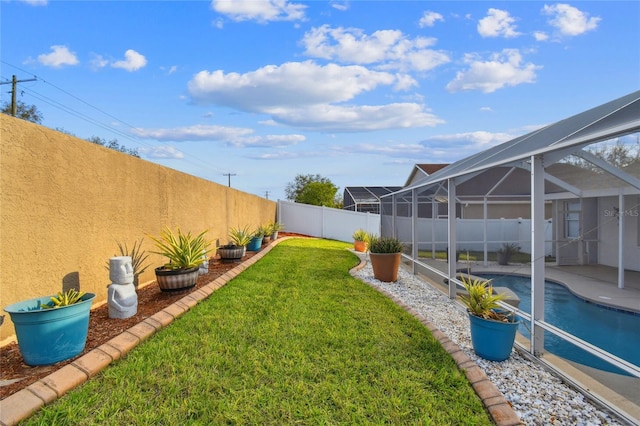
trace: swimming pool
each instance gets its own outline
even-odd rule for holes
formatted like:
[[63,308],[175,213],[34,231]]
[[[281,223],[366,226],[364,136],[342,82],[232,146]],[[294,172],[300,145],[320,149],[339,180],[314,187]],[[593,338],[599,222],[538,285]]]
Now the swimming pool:
[[[561,284],[546,280],[545,285],[545,321],[609,352],[635,365],[640,367],[640,315],[612,309],[588,302],[574,295]],[[627,373],[550,333],[545,331],[545,350],[572,361],[606,371],[627,375]],[[520,299],[520,309],[530,314],[531,306],[531,278],[526,276],[495,274],[479,274],[483,278],[492,279],[493,286],[510,288]],[[520,325],[519,332],[526,337],[530,336],[528,323]]]

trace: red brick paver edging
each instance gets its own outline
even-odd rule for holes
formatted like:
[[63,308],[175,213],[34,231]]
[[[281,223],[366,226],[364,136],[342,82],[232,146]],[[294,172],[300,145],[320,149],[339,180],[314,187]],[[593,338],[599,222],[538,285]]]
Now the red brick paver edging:
[[[470,358],[452,341],[432,323],[412,308],[390,293],[382,289],[375,286],[370,286],[389,298],[395,303],[417,319],[426,327],[430,330],[433,335],[453,358],[461,370],[463,370],[467,378],[497,426],[519,426],[524,424],[500,391],[489,379],[482,369]],[[361,263],[350,270],[351,275],[355,277],[355,273],[364,267],[366,263],[364,256],[359,256]]]

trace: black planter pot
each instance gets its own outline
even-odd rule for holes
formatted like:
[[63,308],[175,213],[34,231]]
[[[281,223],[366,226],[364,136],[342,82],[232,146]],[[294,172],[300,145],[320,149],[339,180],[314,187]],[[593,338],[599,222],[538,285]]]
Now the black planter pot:
[[220,246],[217,250],[217,254],[219,255],[221,262],[225,263],[228,262],[238,262],[243,258],[246,253],[246,246],[226,245]]
[[162,292],[177,292],[189,290],[195,286],[197,282],[199,267],[184,269],[166,269],[163,267],[155,268],[156,280],[159,287]]

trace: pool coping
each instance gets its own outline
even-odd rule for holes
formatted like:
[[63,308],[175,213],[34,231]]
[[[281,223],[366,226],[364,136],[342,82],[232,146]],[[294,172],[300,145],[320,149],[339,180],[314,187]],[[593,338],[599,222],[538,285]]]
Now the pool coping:
[[[250,258],[209,283],[192,292],[160,311],[126,330],[112,339],[45,377],[0,401],[0,426],[12,426],[32,415],[44,406],[51,403],[95,376],[114,361],[120,359],[138,345],[185,313],[191,308],[212,294],[259,260],[281,242],[293,238],[287,236],[274,241]],[[461,349],[424,317],[395,297],[379,289],[378,290],[397,304],[427,327],[462,370],[497,426],[509,426],[524,425],[502,394],[481,369]],[[351,275],[366,265],[366,260],[359,256],[361,262],[350,270]]]

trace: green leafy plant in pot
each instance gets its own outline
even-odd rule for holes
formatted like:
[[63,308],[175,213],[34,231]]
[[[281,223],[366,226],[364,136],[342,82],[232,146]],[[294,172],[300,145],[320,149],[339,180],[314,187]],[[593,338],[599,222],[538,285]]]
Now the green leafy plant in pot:
[[394,237],[374,237],[369,242],[369,256],[372,266],[375,278],[384,282],[392,282],[397,281],[399,267],[401,262],[401,257],[404,245],[400,240]]
[[176,234],[168,227],[161,231],[160,237],[149,236],[155,243],[159,251],[151,252],[168,258],[169,262],[162,266],[155,269],[157,282],[162,292],[171,292],[184,291],[196,286],[199,266],[204,262],[204,256],[211,252],[210,246],[211,242],[205,238],[207,229],[194,237],[190,232],[185,234],[178,228]]
[[354,241],[354,250],[358,252],[366,252],[369,242],[370,234],[362,229],[358,229],[352,233],[352,237]]
[[467,309],[470,321],[470,331],[474,352],[481,357],[493,361],[502,361],[509,358],[514,344],[516,332],[520,322],[514,313],[501,307],[498,302],[505,300],[508,295],[494,293],[491,281],[479,278],[473,278],[463,275],[461,278],[466,294],[461,295],[460,299]]
[[272,222],[268,225],[269,233],[270,237],[272,241],[276,240],[278,237],[278,233],[284,229],[284,225],[283,224],[276,221],[277,222]]
[[227,244],[217,248],[217,253],[222,262],[233,262],[241,260],[246,253],[246,246],[250,243],[252,235],[249,226],[243,227],[234,227],[230,228],[229,233],[230,242]]
[[496,251],[497,260],[498,264],[503,265],[508,265],[509,262],[512,256],[520,251],[520,247],[514,243],[504,243],[501,248]]
[[84,349],[88,332],[91,305],[96,295],[92,293],[84,293],[72,288],[56,295],[36,298],[11,304],[3,309],[9,313],[14,325],[19,348],[25,363],[31,366],[49,365],[72,358],[81,353]]

